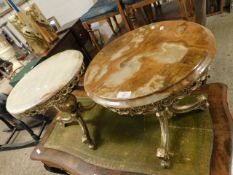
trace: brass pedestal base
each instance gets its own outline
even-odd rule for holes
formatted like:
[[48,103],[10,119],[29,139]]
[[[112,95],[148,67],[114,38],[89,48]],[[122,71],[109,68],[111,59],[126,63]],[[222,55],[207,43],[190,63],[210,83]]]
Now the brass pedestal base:
[[[72,94],[70,94],[65,100],[64,102],[57,105],[57,106],[60,111],[69,113],[70,115],[61,118],[60,120],[61,124],[65,127],[69,124],[76,122],[80,125],[81,128],[83,133],[82,140],[83,143],[88,144],[89,148],[91,149],[95,149],[95,145],[93,141],[90,136],[87,126],[80,113],[81,111],[85,110],[77,101],[75,96]],[[93,105],[90,108],[95,106]]]

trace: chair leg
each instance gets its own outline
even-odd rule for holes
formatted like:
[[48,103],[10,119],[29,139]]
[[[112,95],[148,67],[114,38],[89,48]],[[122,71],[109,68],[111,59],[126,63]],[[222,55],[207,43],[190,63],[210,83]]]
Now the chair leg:
[[129,25],[128,20],[126,16],[127,16],[126,13],[127,15],[127,10],[128,9],[124,10],[123,5],[121,2],[121,0],[116,0],[117,6],[120,14],[125,26],[127,32],[131,31],[131,26]]
[[7,115],[7,119],[8,118],[10,122],[11,120],[13,124],[14,123],[16,131],[17,131],[18,128],[21,128],[27,131],[31,136],[34,140],[38,140],[41,138],[35,134],[31,128],[22,121],[17,119],[9,114],[6,113],[5,115]]
[[117,32],[121,31],[120,30],[120,27],[115,16],[112,17],[114,22],[116,26],[118,31]]
[[135,10],[132,8],[131,8],[128,10],[128,14],[130,15],[128,15],[132,25],[133,29],[135,29],[139,27],[138,22],[137,24]]
[[111,29],[114,35],[116,35],[116,31],[115,31],[110,18],[105,19],[107,20],[107,22]]
[[[22,121],[17,119],[9,114],[4,114],[5,120],[10,120],[8,121],[12,122],[12,126],[14,126],[10,135],[4,144],[0,145],[0,151],[3,151],[17,149],[24,148],[38,144],[41,135],[48,121],[46,120],[44,120],[38,134],[35,134],[33,130],[27,125]],[[20,130],[25,130],[32,138],[31,140],[21,143],[9,143],[11,142],[13,137],[17,131],[22,131]]]
[[14,126],[6,120],[4,118],[0,117],[0,120],[2,120],[2,122],[6,124],[6,125],[9,129],[9,131],[12,131],[14,128]]
[[186,5],[185,3],[187,2],[183,0],[179,0],[180,10],[181,17],[185,19],[188,19],[188,17]]
[[99,51],[100,49],[101,51],[101,47],[98,43],[98,41],[95,35],[94,34],[94,33],[91,28],[90,24],[89,24],[85,22],[82,23],[84,28],[86,29],[84,30],[87,30],[90,36],[93,43]]
[[152,3],[154,4],[155,14],[155,18],[159,16],[156,15],[161,15],[162,14],[162,10],[161,5],[159,1],[155,2],[157,3]]
[[138,13],[144,21],[145,24],[149,24],[150,22],[148,18],[144,16],[146,15],[144,15],[145,13],[143,8],[140,8],[138,12],[137,10]]
[[189,0],[189,4],[190,14],[191,17],[195,16],[195,10],[194,1],[193,0]]
[[150,22],[151,23],[152,23],[154,19],[153,20],[154,17],[152,8],[151,4],[147,5],[143,7],[145,13],[147,17]]
[[159,7],[160,9],[161,7],[161,5],[159,0],[157,2],[156,0],[155,6]]

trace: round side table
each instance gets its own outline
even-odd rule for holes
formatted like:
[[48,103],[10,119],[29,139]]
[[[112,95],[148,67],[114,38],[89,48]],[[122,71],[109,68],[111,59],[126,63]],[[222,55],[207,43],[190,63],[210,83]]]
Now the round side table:
[[128,114],[133,115],[138,114],[155,113],[160,122],[161,128],[161,147],[157,149],[157,157],[162,158],[161,165],[164,167],[169,167],[171,154],[169,150],[169,141],[168,120],[175,113],[179,113],[188,112],[195,109],[205,109],[208,105],[207,98],[203,95],[195,96],[193,102],[188,104],[181,104],[182,100],[194,90],[206,82],[208,71],[216,53],[216,44],[214,36],[207,28],[195,23],[179,20],[181,21],[168,21],[160,22],[142,27],[128,33],[117,39],[108,45],[98,53],[89,66],[85,75],[84,86],[89,97],[99,104],[121,114]]
[[79,112],[81,107],[77,102],[75,96],[71,94],[74,87],[78,83],[81,76],[84,73],[83,56],[79,51],[72,50],[68,50],[57,54],[49,58],[37,66],[24,76],[13,89],[8,97],[6,107],[9,113],[10,113],[14,116],[32,116],[36,114],[44,114],[49,108],[54,106],[63,112],[67,112],[71,114],[64,117],[60,118],[61,123],[65,126],[69,123],[74,122],[78,122],[83,132],[83,136],[82,141],[88,144],[90,148],[94,148],[94,145],[91,139],[86,125]]

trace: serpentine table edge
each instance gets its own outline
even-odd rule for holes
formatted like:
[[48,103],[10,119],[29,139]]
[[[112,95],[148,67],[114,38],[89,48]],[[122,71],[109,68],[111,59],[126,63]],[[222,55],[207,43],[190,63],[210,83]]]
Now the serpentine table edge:
[[[227,86],[223,84],[219,83],[213,83],[204,86],[197,90],[192,93],[196,94],[203,93],[207,93],[210,106],[209,108],[213,124],[213,130],[214,134],[213,147],[212,154],[210,162],[210,175],[230,175],[232,171],[233,167],[231,166],[232,160],[232,156],[233,128],[233,121],[232,117],[228,108],[227,97]],[[46,141],[52,132],[59,116],[58,114],[48,128],[44,136],[38,146],[36,146],[30,157],[33,161],[34,160],[40,161],[50,167],[53,167],[63,169],[68,172],[75,175],[90,174],[120,175],[144,175],[140,174],[107,169],[95,166],[96,165],[89,164],[83,161],[79,158],[65,152],[60,151],[44,147]],[[38,148],[41,152],[41,154],[37,154]]]

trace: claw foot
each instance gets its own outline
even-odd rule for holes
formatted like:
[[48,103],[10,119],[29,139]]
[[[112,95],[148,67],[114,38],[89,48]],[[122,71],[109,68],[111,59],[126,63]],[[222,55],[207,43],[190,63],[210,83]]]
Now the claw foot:
[[160,159],[161,159],[161,164],[160,162],[161,167],[166,168],[170,168],[171,164],[170,158],[170,154],[163,148],[159,148],[158,147],[156,156]]
[[161,163],[160,164],[162,168],[167,169],[171,167],[171,161],[169,160],[161,160]]
[[82,139],[82,143],[87,144],[89,148],[94,150],[95,149],[95,145],[92,141],[92,140],[87,139],[87,137],[83,136]]

